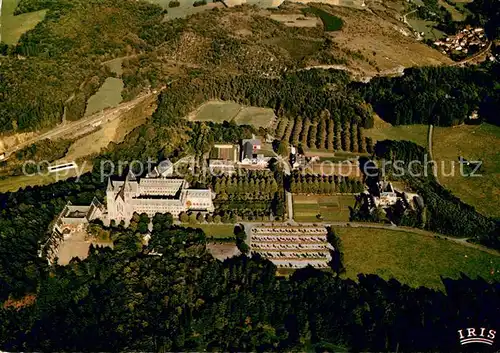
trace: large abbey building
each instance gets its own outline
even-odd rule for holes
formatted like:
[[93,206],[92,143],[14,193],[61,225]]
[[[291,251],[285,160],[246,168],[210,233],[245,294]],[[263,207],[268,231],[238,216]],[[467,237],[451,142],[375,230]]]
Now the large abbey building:
[[123,220],[127,224],[134,213],[146,213],[149,217],[153,217],[157,213],[171,213],[175,218],[179,213],[187,211],[214,212],[214,207],[212,201],[212,193],[210,189],[190,189],[187,180],[171,177],[172,169],[171,164],[164,161],[144,178],[136,179],[130,172],[125,179],[119,181],[108,179],[108,183],[106,196],[107,206],[107,219],[119,222]]

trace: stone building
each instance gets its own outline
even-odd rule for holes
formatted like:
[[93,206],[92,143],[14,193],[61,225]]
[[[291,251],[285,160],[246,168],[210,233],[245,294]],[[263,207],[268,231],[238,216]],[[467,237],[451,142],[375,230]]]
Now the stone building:
[[163,177],[160,172],[155,178],[150,175],[145,178],[136,179],[132,174],[128,174],[125,180],[113,180],[109,179],[106,193],[107,209],[107,218],[109,221],[114,220],[117,222],[124,221],[127,225],[134,213],[146,213],[149,217],[153,217],[157,213],[171,213],[174,217],[178,216],[181,212],[193,211],[198,212],[213,212],[214,208],[212,200],[212,193],[210,189],[189,189],[189,185],[186,180],[177,178]]

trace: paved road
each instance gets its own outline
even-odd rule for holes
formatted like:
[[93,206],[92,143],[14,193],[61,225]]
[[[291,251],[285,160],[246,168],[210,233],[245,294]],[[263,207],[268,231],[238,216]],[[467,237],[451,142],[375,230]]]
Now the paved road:
[[[434,161],[433,152],[433,125],[431,124],[429,125],[428,136],[428,144],[429,156],[431,161]],[[438,175],[438,167],[436,162],[434,165],[433,163],[433,172],[436,178],[436,180],[439,184]]]

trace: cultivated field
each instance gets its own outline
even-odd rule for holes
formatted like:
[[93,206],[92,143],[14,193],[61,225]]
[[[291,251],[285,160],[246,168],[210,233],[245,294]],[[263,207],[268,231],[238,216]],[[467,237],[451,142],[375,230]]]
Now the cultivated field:
[[[439,182],[451,191],[465,202],[473,206],[480,212],[488,216],[500,217],[500,127],[485,124],[475,126],[463,125],[450,128],[434,127],[433,146],[433,156],[438,162]],[[458,158],[461,156],[470,161],[481,160],[483,164],[480,173],[481,177],[466,177],[461,175]],[[454,166],[455,172],[453,176],[447,176]],[[446,166],[442,170],[441,165]]]
[[309,174],[317,174],[329,176],[334,175],[338,175],[347,177],[351,178],[355,178],[362,179],[362,174],[357,161],[347,161],[345,160],[340,162],[327,160],[317,163],[311,163],[308,167],[304,168],[304,171]]
[[94,95],[90,97],[87,103],[87,107],[85,112],[85,116],[88,116],[108,108],[112,107],[116,107],[122,100],[121,93],[123,89],[124,85],[123,81],[120,79],[109,77],[105,81],[98,91]]
[[11,45],[15,45],[18,41],[22,34],[32,29],[40,22],[44,19],[47,11],[43,10],[14,16],[14,12],[18,4],[19,0],[3,0],[1,8],[0,29],[0,37],[2,42]]
[[317,215],[320,214],[322,216],[322,220],[334,222],[338,221],[340,222],[349,221],[350,212],[349,210],[349,206],[353,207],[355,203],[355,199],[353,195],[322,196],[318,195],[293,195],[293,201],[294,219],[298,222],[313,222],[318,221]]
[[461,273],[474,278],[479,276],[489,280],[500,281],[500,257],[445,240],[425,236],[416,234],[385,230],[353,228],[336,228],[335,233],[341,237],[347,277],[355,279],[358,274],[376,274],[387,280],[393,278],[412,287],[425,286],[432,288],[443,289],[440,276],[447,278],[458,278]]
[[210,101],[205,103],[189,116],[189,120],[196,121],[211,121],[220,123],[224,121],[233,121],[241,125],[245,124],[252,125],[256,127],[266,127],[271,125],[275,118],[273,110],[269,108],[249,107],[245,107],[237,103],[233,102]]

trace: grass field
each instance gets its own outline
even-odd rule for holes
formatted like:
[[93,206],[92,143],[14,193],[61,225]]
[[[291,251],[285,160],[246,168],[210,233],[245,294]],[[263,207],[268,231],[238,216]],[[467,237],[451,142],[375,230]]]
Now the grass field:
[[[0,192],[14,192],[20,189],[28,186],[32,186],[47,185],[58,181],[67,179],[71,177],[77,176],[78,172],[74,170],[67,170],[57,173],[53,173],[46,175],[39,175],[29,176],[25,175],[8,177],[0,181]],[[87,172],[92,169],[92,164],[89,162],[84,165],[79,165],[78,168],[82,174]]]
[[221,123],[224,121],[231,121],[238,114],[242,107],[238,103],[230,102],[210,101],[205,103],[199,108],[191,119],[195,121],[211,121]]
[[123,63],[124,58],[116,58],[105,63],[106,66],[113,72],[120,76],[123,74],[122,61]]
[[332,222],[337,221],[341,222],[345,221],[349,221],[350,212],[349,211],[349,206],[353,206],[355,202],[354,196],[350,195],[328,196],[313,195],[309,196],[305,195],[294,195],[293,199],[294,219],[298,222],[313,222],[318,221],[317,215],[321,214],[323,220]]
[[205,233],[207,238],[213,238],[217,239],[228,238],[235,238],[234,231],[234,225],[230,224],[196,224],[194,225],[185,225],[185,226],[194,228],[198,228],[202,229]]
[[388,126],[382,127],[376,127],[369,129],[365,129],[364,132],[365,136],[372,138],[374,142],[383,140],[387,139],[394,140],[406,140],[414,142],[424,147],[427,147],[428,125],[408,125],[392,126],[388,124]]
[[[480,212],[488,216],[500,217],[500,127],[486,124],[476,126],[464,125],[451,128],[435,127],[433,139],[433,155],[438,163],[439,182],[465,202],[473,206]],[[479,160],[483,161],[480,177],[466,177],[461,175],[458,159],[461,156],[470,161]],[[452,164],[455,169],[455,173],[452,177],[444,174],[451,174]],[[445,169],[440,168],[442,163]]]
[[343,26],[343,22],[342,19],[336,16],[314,7],[309,7],[309,8],[302,10],[306,13],[310,13],[314,14],[320,18],[323,23],[324,27],[324,30],[328,32],[331,31],[337,31],[341,30]]
[[240,125],[246,124],[255,126],[256,127],[267,127],[274,121],[274,112],[271,108],[249,107],[244,107],[237,103],[233,102],[210,101],[205,103],[189,116],[189,119],[193,121],[211,121],[220,123],[224,121],[233,121]]
[[407,21],[415,31],[424,33],[424,38],[427,39],[435,40],[443,38],[446,34],[432,27],[438,23],[430,21],[414,18],[408,18]]
[[465,20],[465,15],[460,12],[453,6],[447,3],[443,0],[439,0],[438,3],[442,6],[451,14],[453,22],[454,21],[461,21]]
[[125,83],[120,79],[109,77],[105,81],[98,91],[94,95],[90,97],[87,103],[87,108],[85,114],[85,116],[91,115],[95,113],[110,107],[116,107],[122,100],[121,93]]
[[271,108],[248,107],[244,107],[240,112],[234,119],[237,124],[242,125],[246,124],[249,125],[253,125],[256,127],[268,127],[272,122],[274,118],[274,112]]
[[[385,279],[395,278],[401,282],[413,287],[424,286],[440,289],[444,289],[440,277],[457,278],[463,273],[473,278],[480,276],[486,279],[500,280],[500,257],[444,240],[434,238],[416,234],[385,230],[354,228],[336,228],[335,232],[341,237],[347,277],[355,279],[358,273],[365,274],[376,274]],[[493,269],[494,275],[490,274]]]
[[291,57],[296,60],[300,60],[308,56],[312,55],[320,50],[323,45],[323,41],[319,40],[311,40],[299,38],[273,38],[265,41],[266,45],[267,43],[278,46],[288,51]]
[[2,5],[0,23],[1,24],[0,31],[0,37],[2,42],[11,45],[15,45],[18,41],[22,34],[32,29],[45,18],[46,10],[43,10],[14,16],[14,12],[18,4],[19,0],[3,0]]

